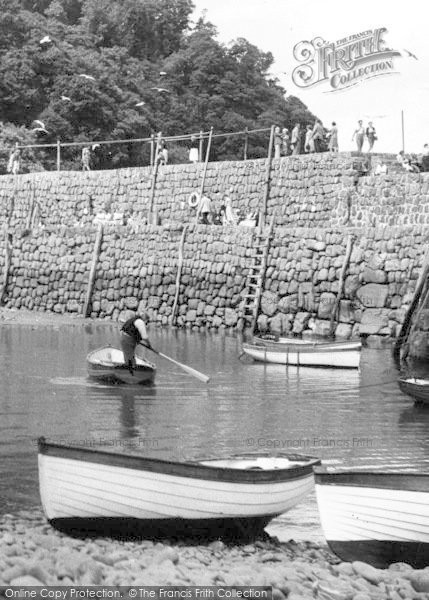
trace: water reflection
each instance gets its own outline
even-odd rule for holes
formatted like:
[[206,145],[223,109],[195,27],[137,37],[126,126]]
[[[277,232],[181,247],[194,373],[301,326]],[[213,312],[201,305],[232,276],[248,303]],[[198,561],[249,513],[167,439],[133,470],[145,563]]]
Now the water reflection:
[[151,332],[151,341],[156,348],[212,377],[208,387],[167,362],[157,359],[156,386],[104,386],[87,378],[85,358],[88,352],[107,343],[117,344],[117,328],[111,325],[95,323],[89,325],[50,327],[4,327],[0,329],[2,394],[0,401],[0,473],[6,490],[0,510],[10,511],[38,503],[38,489],[35,440],[40,434],[50,438],[86,443],[168,459],[178,459],[246,452],[287,450],[318,456],[332,464],[350,465],[356,468],[382,468],[427,469],[429,411],[414,406],[411,399],[401,393],[396,384],[397,374],[389,351],[363,350],[361,370],[312,369],[261,364],[238,360],[241,348],[239,339],[228,335],[204,335],[191,332],[156,330]]

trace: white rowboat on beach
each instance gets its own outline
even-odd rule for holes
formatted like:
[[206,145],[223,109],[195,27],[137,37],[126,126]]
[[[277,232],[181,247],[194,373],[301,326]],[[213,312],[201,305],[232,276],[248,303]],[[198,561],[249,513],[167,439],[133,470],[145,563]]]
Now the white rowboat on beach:
[[321,463],[318,459],[296,455],[254,455],[189,462],[175,462],[144,457],[137,454],[122,454],[87,448],[48,443],[42,437],[39,441],[39,480],[42,503],[47,519],[59,527],[89,527],[94,520],[138,520],[142,525],[172,527],[185,521],[189,524],[222,530],[238,523],[249,524],[260,531],[273,518],[289,510],[304,498],[314,487],[313,465]]
[[336,471],[332,472],[322,468],[315,468],[316,493],[321,522],[325,537],[331,549],[344,561],[362,560],[378,567],[384,567],[394,562],[406,562],[420,569],[429,565],[429,473]]

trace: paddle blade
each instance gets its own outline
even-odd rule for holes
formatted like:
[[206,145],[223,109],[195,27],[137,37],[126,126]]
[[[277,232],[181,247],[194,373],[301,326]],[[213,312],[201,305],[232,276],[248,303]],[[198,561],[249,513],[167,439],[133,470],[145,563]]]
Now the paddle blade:
[[163,358],[171,362],[176,365],[182,369],[190,375],[196,378],[205,383],[209,383],[210,377],[188,366],[181,363],[162,353],[158,351],[157,354]]

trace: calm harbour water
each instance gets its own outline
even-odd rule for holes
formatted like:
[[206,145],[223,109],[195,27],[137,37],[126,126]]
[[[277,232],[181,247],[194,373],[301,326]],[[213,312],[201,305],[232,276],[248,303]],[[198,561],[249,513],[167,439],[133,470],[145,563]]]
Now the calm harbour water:
[[[36,440],[38,436],[125,451],[140,452],[150,456],[180,460],[202,456],[227,456],[232,453],[273,449],[288,450],[321,457],[327,465],[429,471],[429,409],[415,406],[411,398],[401,394],[396,383],[397,373],[388,350],[363,350],[360,370],[309,369],[260,364],[238,359],[241,350],[240,339],[231,336],[203,334],[180,331],[152,330],[150,338],[154,347],[209,375],[212,379],[207,386],[167,362],[157,358],[156,385],[152,387],[104,386],[91,381],[86,376],[86,355],[90,350],[110,343],[117,345],[118,338],[115,324],[79,324],[56,327],[5,325],[0,328],[1,363],[0,432],[0,514],[39,506]],[[276,520],[268,530],[283,539],[321,539],[314,494],[297,508]]]

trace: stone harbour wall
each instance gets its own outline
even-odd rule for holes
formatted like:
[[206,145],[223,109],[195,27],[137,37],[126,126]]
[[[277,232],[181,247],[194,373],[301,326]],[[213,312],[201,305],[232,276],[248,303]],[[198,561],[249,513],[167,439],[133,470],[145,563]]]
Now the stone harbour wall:
[[[395,335],[409,305],[422,261],[429,234],[424,225],[362,229],[322,228],[276,228],[272,239],[258,325],[259,330],[282,334],[324,335],[328,333],[331,313],[338,288],[348,235],[353,234],[355,238],[335,332],[338,338],[346,339],[356,335],[389,337]],[[125,309],[146,309],[151,323],[170,325],[176,288],[181,228],[147,226],[137,229],[121,226],[110,226],[105,229],[97,267],[90,314],[94,317],[118,319]],[[198,225],[188,228],[183,248],[183,267],[178,299],[177,325],[192,328],[242,328],[241,305],[253,252],[255,230],[244,228],[228,228]],[[11,240],[11,265],[4,298],[6,307],[82,314],[87,289],[96,233],[95,228],[62,228],[55,230],[39,229],[17,233]],[[0,284],[4,281],[4,251],[6,240],[3,236],[0,246]]]
[[[391,197],[402,198],[409,188],[419,187],[419,200],[423,212],[429,204],[427,185],[415,180],[420,176],[393,174],[384,179],[362,178],[370,162],[365,155],[321,153],[273,160],[269,177],[268,218],[274,215],[277,226],[298,226],[367,225],[372,219],[374,206],[381,206],[383,220],[402,216],[401,206],[386,202],[387,189],[391,190]],[[0,223],[9,222],[13,228],[26,228],[33,223],[47,227],[91,225],[95,215],[105,210],[110,214],[125,215],[130,221],[145,222],[152,200],[152,168],[145,167],[110,171],[78,172],[44,172],[25,175],[0,177]],[[232,199],[233,207],[246,213],[263,210],[268,161],[260,160],[209,163],[205,183],[205,192],[220,206],[222,195],[228,192]],[[199,192],[204,165],[162,165],[158,171],[152,207],[161,222],[186,223],[193,221],[197,212],[187,203],[192,192]]]

